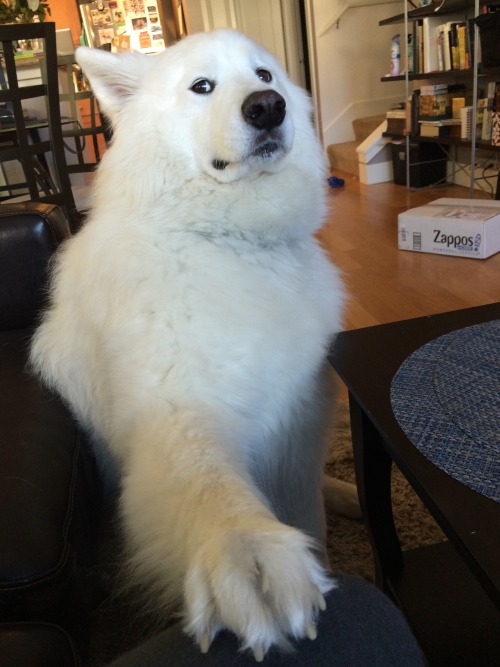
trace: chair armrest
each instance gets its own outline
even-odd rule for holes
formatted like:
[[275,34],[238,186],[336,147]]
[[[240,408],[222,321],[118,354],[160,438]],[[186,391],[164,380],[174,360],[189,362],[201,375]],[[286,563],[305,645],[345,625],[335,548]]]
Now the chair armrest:
[[[49,664],[26,659],[3,663],[2,645],[6,640],[1,631],[1,623],[42,622],[56,623],[69,634],[82,653],[86,653],[88,641],[88,613],[93,603],[94,563],[103,505],[102,487],[95,458],[87,438],[60,399],[42,385],[27,369],[29,330],[0,331],[0,476],[0,664],[23,665]],[[72,662],[55,661],[50,664],[72,665]]]
[[61,243],[71,235],[68,221],[60,208],[54,205],[36,202],[24,202],[15,204],[0,204],[0,330],[24,329],[33,326],[39,312],[46,302],[46,288],[48,263],[52,255]]

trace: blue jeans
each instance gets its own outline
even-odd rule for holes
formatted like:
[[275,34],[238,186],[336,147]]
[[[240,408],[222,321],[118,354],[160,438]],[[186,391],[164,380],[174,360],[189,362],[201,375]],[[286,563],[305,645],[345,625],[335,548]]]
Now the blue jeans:
[[[374,586],[361,579],[341,575],[336,577],[339,587],[326,596],[327,610],[321,613],[318,624],[318,636],[316,640],[302,640],[296,643],[294,651],[288,654],[276,648],[270,650],[261,664],[266,667],[423,667],[424,662],[417,644],[400,612],[386,596]],[[213,642],[207,654],[203,655],[191,639],[184,634],[178,624],[162,632],[130,652],[113,661],[110,667],[257,667],[252,652],[240,653],[237,638],[229,632],[221,632]]]

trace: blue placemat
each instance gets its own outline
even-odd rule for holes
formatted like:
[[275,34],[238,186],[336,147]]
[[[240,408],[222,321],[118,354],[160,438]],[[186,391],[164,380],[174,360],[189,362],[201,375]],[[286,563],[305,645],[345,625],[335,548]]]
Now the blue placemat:
[[407,436],[423,455],[448,474],[474,490],[500,503],[500,319],[490,322],[461,329],[438,338],[421,347],[405,360],[393,379],[391,389],[391,402],[396,419]]

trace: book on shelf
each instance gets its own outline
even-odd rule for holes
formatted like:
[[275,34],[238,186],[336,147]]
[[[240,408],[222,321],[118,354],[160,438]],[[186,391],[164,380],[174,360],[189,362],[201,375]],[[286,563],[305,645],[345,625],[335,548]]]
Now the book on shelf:
[[445,71],[444,56],[444,35],[439,26],[436,29],[437,58],[438,62],[438,71]]
[[461,139],[470,141],[472,139],[473,117],[473,106],[465,106],[460,109],[461,131]]
[[446,23],[438,26],[437,30],[439,37],[438,42],[440,49],[440,54],[438,59],[441,64],[442,70],[446,71],[451,69],[450,45],[449,38],[449,32]]
[[500,111],[494,111],[492,114],[492,134],[491,141],[492,145],[496,146],[500,146]]
[[433,95],[440,94],[448,92],[448,84],[436,84],[424,85],[420,86],[420,94],[425,95]]
[[482,138],[484,118],[485,112],[488,107],[488,98],[481,98],[477,100],[476,121],[476,138]]
[[[437,61],[437,71],[446,71],[454,69],[460,69],[460,47],[458,31],[458,25],[463,26],[463,57],[465,63],[466,54],[470,54],[470,38],[469,34],[470,30],[469,21],[465,22],[463,16],[448,17],[447,23],[438,23],[435,28],[436,34],[435,46],[437,55],[429,57]],[[470,63],[467,68],[471,67]]]
[[420,88],[419,109],[419,118],[423,120],[436,120],[453,117],[453,100],[457,97],[464,97],[465,93],[465,86],[462,84],[454,84],[450,85],[440,84],[436,84],[433,86],[423,86]]
[[[486,92],[486,97],[482,100],[478,100],[478,114],[480,103],[481,101],[482,123],[480,136],[481,140],[488,143],[492,142],[493,115],[500,107],[500,82],[490,81],[488,84]],[[499,89],[499,95],[497,98],[497,85]]]
[[460,119],[460,109],[465,106],[465,97],[453,97],[452,100],[452,118],[459,119]]
[[423,73],[423,31],[422,20],[416,22],[416,38],[415,61],[415,71],[418,73]]
[[457,30],[458,22],[452,22],[450,26],[450,40],[451,62],[451,69],[457,70],[460,69],[458,38]]
[[438,121],[433,121],[419,120],[420,137],[442,137],[455,136],[460,137],[461,124],[460,119],[446,119]]
[[404,108],[399,107],[397,108],[388,110],[386,113],[387,125],[386,133],[401,136],[405,134],[407,127],[407,116],[406,107]]
[[438,33],[437,29],[442,20],[440,16],[429,16],[422,19],[423,63],[423,73],[439,71],[438,44]]
[[483,120],[481,130],[481,140],[485,142],[490,143],[492,138],[492,126],[493,110],[490,108],[485,108],[483,112]]
[[43,58],[44,55],[43,50],[18,50],[14,55],[14,59],[17,61]]
[[467,23],[463,22],[456,25],[457,33],[458,51],[459,69],[469,69],[471,65],[470,60],[469,46],[468,29]]
[[443,24],[440,16],[425,17],[422,21],[422,32],[423,66],[421,73],[425,73],[455,69],[467,69],[471,68],[469,25],[461,16],[453,17]]
[[491,140],[491,127],[493,115],[488,114],[487,99],[485,98],[477,101],[476,116],[474,119],[473,106],[466,106],[461,109],[461,138],[465,140],[479,139],[489,143]]
[[440,24],[437,28],[437,31],[440,36],[439,42],[441,50],[442,50],[440,58],[438,58],[442,64],[443,70],[447,71],[452,69],[451,58],[451,43],[450,36],[452,21]]
[[[468,45],[470,57],[470,67],[474,67],[475,47],[475,23],[473,18],[467,19],[467,27],[468,25],[467,33]],[[482,41],[478,40],[478,63],[481,63],[481,42]]]
[[407,103],[407,118],[408,126],[407,128],[410,135],[414,135],[418,134],[418,128],[419,104],[420,92],[418,89],[414,89]]
[[407,69],[410,74],[414,73],[414,34],[408,34],[407,39]]
[[491,80],[488,84],[487,89],[487,98],[492,100],[493,102],[495,99],[497,83],[498,82],[492,81]]

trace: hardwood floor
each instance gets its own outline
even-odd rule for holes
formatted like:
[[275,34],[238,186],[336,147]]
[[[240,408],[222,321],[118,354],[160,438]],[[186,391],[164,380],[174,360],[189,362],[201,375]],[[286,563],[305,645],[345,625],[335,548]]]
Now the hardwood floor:
[[[421,316],[500,301],[500,253],[483,260],[402,251],[397,249],[397,213],[442,197],[468,198],[468,189],[452,186],[410,192],[403,186],[386,183],[366,186],[353,176],[335,171],[335,175],[346,179],[343,188],[329,190],[330,214],[318,237],[336,265],[341,269],[349,296],[344,319],[344,329],[351,329]],[[485,194],[477,193],[477,198],[484,198]]]

